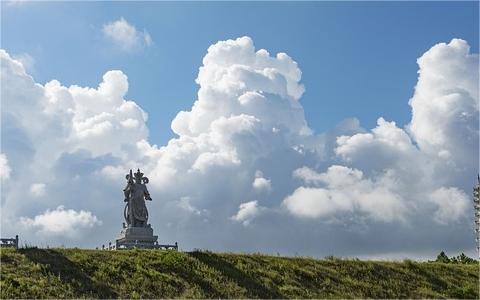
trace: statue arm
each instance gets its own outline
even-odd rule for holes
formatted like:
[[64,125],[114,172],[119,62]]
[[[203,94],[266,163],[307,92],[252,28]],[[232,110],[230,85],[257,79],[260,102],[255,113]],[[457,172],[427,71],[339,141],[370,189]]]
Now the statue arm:
[[129,194],[130,194],[131,186],[132,185],[128,184],[127,185],[123,191],[124,191],[124,195],[125,197],[124,202],[128,202]]
[[151,201],[152,199],[146,187],[144,189],[144,195],[146,200],[150,200]]

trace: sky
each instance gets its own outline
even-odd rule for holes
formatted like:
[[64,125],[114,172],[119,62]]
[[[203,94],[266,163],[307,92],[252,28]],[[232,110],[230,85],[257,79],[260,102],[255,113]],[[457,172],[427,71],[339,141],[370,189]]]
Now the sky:
[[2,236],[19,232],[25,240],[35,244],[95,247],[114,239],[122,223],[124,177],[130,168],[140,167],[150,179],[152,203],[148,203],[152,225],[163,243],[177,241],[183,249],[204,248],[221,251],[245,251],[322,256],[329,255],[383,258],[429,258],[442,250],[474,254],[471,193],[478,167],[478,2],[262,2],[258,3],[196,2],[13,2],[1,2],[2,94],[2,140],[0,162],[2,169]]

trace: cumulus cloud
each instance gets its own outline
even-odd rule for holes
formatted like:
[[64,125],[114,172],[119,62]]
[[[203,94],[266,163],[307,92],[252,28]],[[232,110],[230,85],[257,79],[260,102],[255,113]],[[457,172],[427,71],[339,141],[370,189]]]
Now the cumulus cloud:
[[255,178],[252,184],[253,188],[258,192],[270,192],[272,188],[271,185],[271,180],[267,179],[262,176],[264,176],[262,172],[257,170],[255,174]]
[[[364,214],[376,221],[383,221],[385,222],[399,220],[404,221],[408,210],[402,198],[389,188],[389,184],[394,183],[383,177],[376,180],[372,180],[363,178],[363,173],[359,170],[349,168],[342,166],[334,165],[328,168],[327,172],[320,174],[306,167],[295,170],[294,175],[305,180],[308,183],[313,183],[314,187],[300,187],[294,191],[292,195],[288,196],[283,203],[292,214],[302,217],[308,217],[312,218],[321,217],[328,217],[340,213],[345,213]],[[323,186],[325,187],[317,187],[317,185]]]
[[339,136],[337,139],[337,146],[335,149],[335,154],[347,162],[366,170],[376,169],[376,170],[395,167],[401,167],[395,163],[403,164],[409,161],[415,161],[419,154],[418,150],[413,144],[408,134],[402,129],[397,127],[395,122],[388,122],[382,118],[377,119],[377,126],[370,132],[356,134],[352,136]]
[[419,71],[419,77],[415,92],[409,103],[412,108],[412,120],[408,127],[420,149],[428,153],[453,162],[455,167],[463,167],[470,162],[471,157],[478,156],[479,90],[478,54],[470,54],[470,48],[466,41],[454,38],[449,44],[441,43],[434,46],[418,59]]
[[44,108],[47,114],[68,114],[72,121],[62,125],[68,130],[65,137],[71,150],[85,149],[91,151],[95,155],[110,154],[119,155],[123,145],[142,140],[148,138],[148,130],[146,126],[147,115],[135,102],[126,100],[125,96],[128,90],[127,76],[120,71],[107,71],[97,89],[75,86],[65,87],[55,80],[47,83],[43,89],[47,97],[47,102]]
[[47,210],[42,214],[38,215],[33,218],[23,217],[20,220],[21,224],[26,227],[34,230],[41,234],[50,235],[58,235],[70,238],[78,237],[82,230],[94,227],[103,223],[94,215],[89,211],[82,210],[78,212],[71,209],[66,210],[63,206],[59,206],[54,210]]
[[441,43],[434,46],[418,59],[419,69],[419,77],[414,96],[409,103],[412,108],[412,119],[405,129],[398,128],[394,122],[387,122],[382,118],[378,118],[377,127],[370,132],[338,137],[335,152],[346,164],[358,167],[370,174],[388,171],[396,175],[398,189],[405,203],[414,199],[416,209],[423,212],[428,210],[422,210],[430,201],[438,205],[433,218],[438,222],[444,224],[455,221],[464,216],[468,209],[467,201],[468,197],[464,191],[469,191],[471,179],[478,171],[479,135],[478,54],[471,54],[467,42],[454,38],[449,44]]
[[[433,220],[442,224],[458,221],[468,210],[468,196],[462,191],[449,185],[458,183],[456,176],[463,176],[464,180],[474,175],[478,164],[478,71],[478,55],[470,54],[468,45],[465,41],[454,39],[448,44],[438,44],[424,54],[419,60],[419,78],[414,97],[409,101],[412,108],[412,120],[405,130],[396,126],[395,122],[388,122],[382,118],[378,119],[377,126],[369,132],[338,136],[336,142],[335,153],[345,164],[359,168],[365,172],[340,166],[331,166],[326,173],[319,173],[307,167],[295,170],[294,176],[301,179],[308,185],[325,185],[320,187],[302,186],[284,200],[284,205],[295,215],[307,217],[327,217],[331,215],[352,211],[365,212],[375,219],[389,220],[396,216],[404,219],[407,212],[411,215],[428,215],[430,208],[429,202],[438,205],[433,213]],[[441,171],[451,172],[446,174]],[[370,178],[365,178],[366,173]]]
[[251,202],[247,202],[240,204],[237,214],[231,217],[233,221],[241,222],[244,226],[248,226],[253,219],[260,214],[262,208],[258,205],[258,201],[249,201]]
[[464,192],[456,188],[447,188],[443,187],[432,192],[428,200],[437,205],[437,209],[434,214],[435,221],[441,224],[447,224],[453,221],[458,221],[462,217],[466,217],[466,213],[471,204],[468,195]]
[[[34,81],[22,64],[4,51],[0,51],[2,88],[2,152],[13,170],[2,194],[2,230],[16,230],[12,225],[22,223],[33,240],[35,231],[47,231],[40,216],[86,214],[91,210],[90,224],[97,224],[93,218],[102,219],[104,225],[91,240],[79,239],[79,243],[96,246],[115,236],[120,228],[124,197],[121,192],[128,169],[139,167],[150,179],[149,187],[154,201],[148,203],[152,225],[165,242],[177,240],[186,248],[202,248],[311,254],[366,255],[373,251],[377,254],[394,252],[431,251],[471,248],[467,221],[468,196],[478,163],[478,72],[471,64],[478,64],[478,55],[470,54],[466,42],[458,40],[434,46],[419,59],[419,81],[411,100],[412,120],[405,129],[379,116],[375,129],[363,130],[356,119],[346,120],[327,133],[316,134],[309,128],[300,100],[305,89],[301,82],[301,70],[295,61],[285,53],[272,55],[263,49],[257,50],[249,37],[217,42],[209,47],[196,81],[199,86],[197,98],[189,110],[179,112],[170,125],[176,136],[163,146],[151,145],[148,140],[147,114],[133,101],[126,98],[129,86],[127,75],[120,71],[107,71],[97,87],[65,86],[55,79],[43,85]],[[21,194],[17,192],[34,183],[43,183],[54,196],[39,202],[34,193]]]
[[145,29],[143,32],[136,29],[136,27],[127,22],[122,16],[120,19],[106,24],[103,27],[103,33],[106,38],[112,42],[121,49],[125,51],[132,51],[153,45],[153,41],[149,33]]
[[13,58],[21,63],[25,69],[29,71],[31,74],[34,70],[35,66],[35,60],[30,54],[26,53],[18,53],[20,54],[13,55]]
[[[280,53],[274,58],[265,50],[255,50],[252,40],[246,36],[235,40],[221,41],[209,47],[207,55],[203,58],[203,65],[199,71],[197,82],[200,86],[197,100],[190,111],[181,111],[172,122],[172,129],[177,135],[195,137],[208,130],[211,125],[222,117],[224,124],[232,116],[237,118],[243,114],[245,119],[254,117],[272,132],[273,128],[288,131],[295,134],[306,134],[310,132],[305,120],[303,110],[298,101],[304,90],[303,85],[299,83],[301,76],[301,72],[296,63],[286,53]],[[235,130],[232,125],[229,130]]]

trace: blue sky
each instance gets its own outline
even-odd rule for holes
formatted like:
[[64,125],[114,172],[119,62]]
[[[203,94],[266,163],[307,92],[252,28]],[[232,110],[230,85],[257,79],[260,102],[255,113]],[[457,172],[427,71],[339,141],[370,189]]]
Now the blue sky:
[[[150,141],[159,145],[165,144],[173,135],[169,125],[179,110],[189,109],[196,98],[198,87],[194,81],[208,46],[219,40],[232,39],[246,35],[254,40],[256,48],[266,48],[270,53],[285,52],[297,62],[303,73],[302,79],[307,91],[301,99],[309,126],[317,132],[323,132],[347,117],[357,117],[364,128],[372,128],[379,115],[402,126],[410,120],[410,109],[407,104],[417,79],[417,58],[437,42],[449,42],[454,37],[465,39],[474,52],[478,52],[478,2],[433,2],[408,3],[364,2],[359,3],[345,2],[335,3],[329,2],[231,3],[217,2],[185,3],[109,2],[73,3],[22,3],[10,6],[2,1],[2,47],[12,54],[29,53],[35,60],[33,75],[40,84],[55,78],[66,85],[96,86],[105,72],[112,69],[121,69],[129,78],[130,87],[127,98],[133,99],[149,113]],[[141,30],[147,30],[154,42],[152,46],[134,53],[124,53],[111,47],[104,41],[101,31],[103,25],[122,17]]]

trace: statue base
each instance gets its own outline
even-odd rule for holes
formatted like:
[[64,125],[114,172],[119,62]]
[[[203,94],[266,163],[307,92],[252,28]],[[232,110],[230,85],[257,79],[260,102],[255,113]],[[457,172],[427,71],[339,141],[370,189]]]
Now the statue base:
[[157,243],[158,236],[153,235],[153,230],[149,224],[145,227],[132,227],[130,226],[123,228],[119,236],[116,240],[116,249],[146,248],[157,248],[158,242]]

